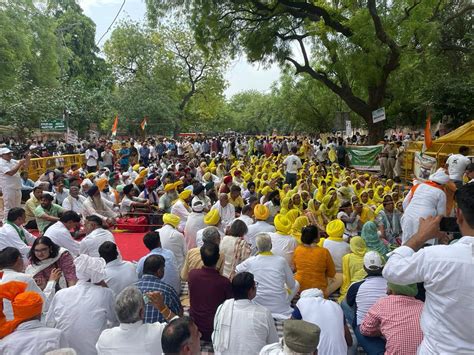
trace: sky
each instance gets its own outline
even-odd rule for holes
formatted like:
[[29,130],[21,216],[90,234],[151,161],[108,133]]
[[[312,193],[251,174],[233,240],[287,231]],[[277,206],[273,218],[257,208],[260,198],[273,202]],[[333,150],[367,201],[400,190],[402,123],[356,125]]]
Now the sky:
[[[241,91],[253,89],[263,92],[267,92],[274,81],[278,80],[280,73],[280,69],[275,65],[267,69],[263,69],[260,65],[253,65],[247,62],[245,56],[235,60],[230,64],[225,76],[228,83],[228,87],[225,92],[226,97],[230,98],[233,95]],[[123,0],[78,0],[86,15],[90,17],[96,24],[96,40],[98,40],[107,30],[121,6]],[[122,19],[129,19],[144,22],[146,9],[144,0],[126,0],[125,4],[116,21],[115,26]],[[112,32],[114,27],[112,27],[99,44],[101,48]]]

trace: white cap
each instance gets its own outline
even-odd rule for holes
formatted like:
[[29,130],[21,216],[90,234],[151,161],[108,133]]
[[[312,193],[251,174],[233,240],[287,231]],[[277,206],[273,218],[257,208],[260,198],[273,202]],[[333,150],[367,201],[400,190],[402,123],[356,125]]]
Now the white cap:
[[0,155],[7,154],[12,152],[9,148],[5,147],[4,148],[0,148]]
[[202,212],[204,208],[202,201],[196,200],[192,203],[192,210],[196,212]]
[[374,251],[368,251],[364,256],[364,265],[367,269],[371,269],[372,270],[382,268],[384,264],[383,260],[381,256],[378,252]]

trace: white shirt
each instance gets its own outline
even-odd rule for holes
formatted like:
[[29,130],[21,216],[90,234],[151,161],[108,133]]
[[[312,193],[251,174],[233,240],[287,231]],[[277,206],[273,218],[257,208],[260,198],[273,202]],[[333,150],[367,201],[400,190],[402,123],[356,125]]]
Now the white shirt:
[[[229,345],[227,350],[222,352],[215,352],[216,355],[255,354],[258,354],[263,346],[278,341],[278,336],[274,321],[270,312],[266,308],[254,303],[246,298],[239,300],[235,300],[232,314],[231,325],[231,335]],[[223,305],[220,305],[216,312],[214,324],[216,324],[219,318],[224,316],[220,311]]]
[[100,257],[98,249],[104,242],[109,241],[115,244],[115,239],[112,233],[108,230],[101,228],[97,228],[87,235],[80,243],[80,248],[79,253],[88,255],[92,257]]
[[387,280],[380,276],[368,276],[365,280],[360,286],[358,290],[356,295],[357,313],[356,315],[357,319],[357,325],[360,325],[368,311],[381,297],[385,297],[387,294]]
[[5,190],[8,189],[17,190],[21,190],[21,184],[20,171],[18,171],[12,176],[5,174],[8,172],[13,170],[19,163],[17,160],[11,159],[9,162],[0,157],[0,188]]
[[344,255],[351,253],[350,247],[348,243],[343,241],[336,241],[325,239],[323,245],[324,248],[328,249],[335,265],[336,272],[342,273],[342,259]]
[[80,253],[80,243],[74,240],[71,234],[64,224],[60,221],[57,222],[50,226],[43,235],[48,237],[56,244],[66,249],[76,258]]
[[204,222],[204,213],[191,212],[187,219],[186,224],[184,228],[184,236],[186,241],[187,249],[188,250],[196,247],[196,236],[198,231],[202,229],[206,228],[206,224]]
[[270,233],[275,232],[275,226],[271,225],[265,221],[258,220],[253,224],[249,226],[248,227],[248,231],[244,238],[251,245],[254,250],[255,246],[256,240],[256,235],[260,233]]
[[25,355],[42,354],[62,348],[67,348],[68,344],[61,330],[47,327],[42,324],[39,320],[30,320],[19,325],[14,332],[3,338],[0,342],[0,353],[4,355],[16,355],[20,354]]
[[287,166],[286,167],[286,172],[292,174],[297,174],[298,170],[303,166],[299,157],[293,154],[292,154],[288,156],[287,156],[283,162],[283,165]]
[[170,213],[180,217],[180,221],[178,226],[177,228],[180,232],[184,232],[184,230],[188,217],[191,212],[186,207],[181,199],[178,199],[172,206],[170,212]]
[[318,348],[318,353],[322,354],[347,355],[347,344],[345,340],[344,319],[344,315],[341,306],[335,302],[321,297],[303,297],[298,300],[296,306],[299,310],[303,320],[314,324],[320,327],[321,330]]
[[138,277],[136,269],[136,265],[130,262],[117,259],[106,264],[106,278],[105,280],[108,286],[114,293],[117,296],[122,290],[138,281]]
[[245,271],[252,273],[256,282],[258,281],[257,294],[253,301],[255,303],[263,306],[269,310],[273,316],[278,315],[283,315],[289,318],[292,312],[288,298],[287,287],[291,289],[295,288],[295,282],[292,271],[283,257],[276,255],[259,255],[248,258],[236,267],[236,272],[239,273]]
[[[49,280],[43,292],[40,288],[39,288],[32,276],[9,269],[4,268],[3,271],[3,276],[0,281],[0,283],[6,283],[10,281],[17,281],[26,283],[27,285],[26,291],[33,291],[38,293],[42,298],[44,302],[43,307],[43,312],[47,311],[50,303],[55,293],[55,282]],[[3,312],[7,320],[13,319],[13,311],[12,306],[10,301],[6,299],[3,299]]]
[[465,172],[467,167],[471,162],[469,158],[461,154],[454,154],[449,156],[446,162],[448,166],[449,179],[457,181],[463,181],[463,176]]
[[283,235],[279,233],[275,232],[276,233],[269,233],[272,243],[272,250],[271,250],[273,254],[282,256],[287,262],[289,266],[293,271],[294,265],[293,259],[294,251],[298,245],[296,239],[289,235]]
[[235,218],[235,209],[233,205],[229,203],[224,207],[221,206],[220,201],[218,201],[212,206],[211,210],[217,209],[219,212],[221,222],[220,225],[219,229],[220,229],[225,232],[225,230],[232,222]]
[[178,269],[178,273],[180,272],[183,265],[187,250],[186,248],[185,241],[183,234],[171,226],[166,224],[162,228],[155,230],[160,234],[160,238],[161,244],[163,249],[167,249],[171,251],[174,255],[176,260],[176,264]]
[[[0,251],[7,247],[13,247],[19,250],[25,260],[30,250],[30,246],[26,245],[20,237],[18,233],[14,227],[8,224],[4,224],[0,229]],[[24,230],[25,238],[29,244],[32,244],[36,238],[25,229],[22,227],[18,227]]]
[[254,222],[253,218],[247,215],[243,214],[242,215],[235,219],[234,221],[236,220],[240,220],[244,222],[247,226],[248,227],[254,223]]
[[66,210],[71,210],[83,216],[86,214],[85,211],[84,203],[87,199],[83,196],[79,195],[77,199],[69,195],[70,196],[66,197],[62,203],[62,207]]
[[219,249],[221,254],[224,256],[224,262],[222,274],[223,276],[228,277],[232,274],[232,264],[234,257],[234,250],[236,242],[240,238],[236,237],[227,235],[223,237],[220,243]]
[[85,157],[87,161],[87,166],[91,166],[89,167],[96,166],[96,164],[97,166],[98,154],[97,150],[93,149],[87,149],[85,153]]
[[404,246],[398,248],[392,253],[385,266],[383,272],[384,277],[390,282],[398,284],[407,284],[423,282],[426,290],[426,298],[420,322],[424,337],[419,349],[419,354],[449,354],[472,353],[474,346],[474,309],[473,305],[474,285],[474,237],[465,237],[460,239],[457,243],[447,246],[442,245],[427,247],[415,253],[411,248]]
[[127,355],[134,354],[153,355],[162,353],[161,340],[163,330],[167,324],[156,322],[154,323],[144,324],[142,320],[134,323],[122,323],[117,327],[104,330],[100,336],[96,345],[98,355]]
[[112,290],[80,280],[75,286],[59,290],[54,298],[46,317],[46,325],[62,330],[70,347],[74,349],[78,355],[86,355],[97,354],[95,346],[101,333],[107,326],[108,321],[114,324],[118,324],[114,308],[115,302]]

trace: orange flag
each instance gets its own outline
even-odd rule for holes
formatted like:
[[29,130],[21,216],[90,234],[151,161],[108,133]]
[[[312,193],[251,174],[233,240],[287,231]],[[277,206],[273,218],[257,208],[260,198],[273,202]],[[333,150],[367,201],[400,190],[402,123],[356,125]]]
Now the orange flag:
[[113,126],[111,132],[112,130],[112,136],[116,136],[117,132],[118,122],[118,115],[116,115]]
[[429,113],[426,122],[424,133],[424,142],[422,150],[423,153],[427,150],[432,146],[431,125],[431,113]]

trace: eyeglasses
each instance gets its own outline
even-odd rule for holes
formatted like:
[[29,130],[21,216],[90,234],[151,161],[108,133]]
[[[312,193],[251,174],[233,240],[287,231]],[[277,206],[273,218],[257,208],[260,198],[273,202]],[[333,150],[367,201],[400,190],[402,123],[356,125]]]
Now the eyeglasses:
[[44,253],[49,251],[49,248],[42,248],[40,249],[34,249],[34,252],[37,253]]

